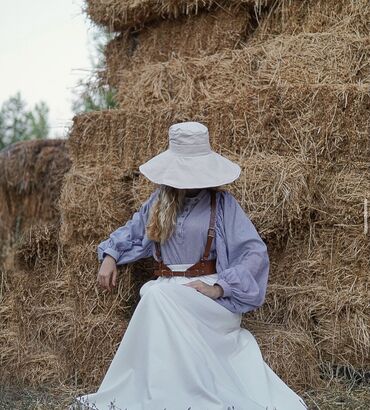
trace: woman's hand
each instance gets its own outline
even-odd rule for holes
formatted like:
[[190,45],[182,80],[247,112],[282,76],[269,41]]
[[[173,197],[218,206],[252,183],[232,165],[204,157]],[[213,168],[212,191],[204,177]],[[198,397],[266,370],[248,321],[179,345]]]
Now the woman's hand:
[[107,289],[111,292],[111,283],[114,287],[116,286],[117,274],[117,269],[116,260],[112,257],[110,255],[106,255],[104,258],[98,273],[97,277],[97,281],[102,287]]
[[184,284],[185,286],[189,286],[194,288],[198,291],[207,296],[213,299],[216,299],[223,296],[223,289],[220,285],[216,284],[212,285],[209,285],[204,282],[200,280],[196,280],[196,281],[189,282]]

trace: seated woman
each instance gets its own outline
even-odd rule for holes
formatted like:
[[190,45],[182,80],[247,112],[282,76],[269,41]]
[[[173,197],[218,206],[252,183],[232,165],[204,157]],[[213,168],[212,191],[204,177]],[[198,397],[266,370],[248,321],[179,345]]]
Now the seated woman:
[[240,174],[240,166],[211,150],[207,127],[197,122],[182,122],[169,127],[169,149],[140,166],[140,172],[159,186],[126,224],[115,231],[98,246],[98,258],[102,262],[97,279],[102,287],[109,289],[117,283],[117,266],[151,256],[155,257],[157,278],[146,282],[140,289],[140,299],[112,362],[97,392],[80,396],[75,400],[93,409],[162,410],[295,410],[307,408],[303,400],[280,379],[264,361],[257,343],[250,331],[240,327],[242,313],[257,309],[264,301],[269,271],[269,258],[266,245],[233,195],[218,187],[236,180]]

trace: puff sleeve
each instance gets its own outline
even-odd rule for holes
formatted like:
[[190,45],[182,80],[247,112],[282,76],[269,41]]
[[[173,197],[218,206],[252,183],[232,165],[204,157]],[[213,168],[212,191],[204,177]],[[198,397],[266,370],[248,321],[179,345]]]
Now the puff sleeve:
[[218,283],[224,290],[223,297],[216,299],[219,303],[235,313],[243,313],[257,309],[264,301],[265,297],[270,265],[267,247],[249,218],[232,194],[228,192],[222,192],[218,202],[218,215],[216,228],[216,241],[217,261]]
[[130,263],[142,258],[148,257],[152,255],[152,242],[147,237],[145,233],[145,228],[149,214],[150,208],[156,198],[158,193],[158,188],[150,196],[142,205],[138,211],[134,213],[131,219],[125,224],[110,234],[109,238],[101,242],[97,247],[98,259],[101,263],[106,255],[110,255],[116,260],[116,264],[119,265]]

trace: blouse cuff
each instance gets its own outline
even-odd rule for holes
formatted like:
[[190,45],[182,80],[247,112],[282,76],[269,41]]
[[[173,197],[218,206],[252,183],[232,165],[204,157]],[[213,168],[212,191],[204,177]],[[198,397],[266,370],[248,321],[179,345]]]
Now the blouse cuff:
[[214,283],[220,285],[223,289],[223,297],[230,297],[231,295],[232,294],[230,285],[224,280],[223,279],[219,279]]
[[120,254],[119,252],[111,248],[106,248],[102,253],[102,258],[103,260],[105,256],[108,255],[112,256],[115,260],[117,262],[119,258]]

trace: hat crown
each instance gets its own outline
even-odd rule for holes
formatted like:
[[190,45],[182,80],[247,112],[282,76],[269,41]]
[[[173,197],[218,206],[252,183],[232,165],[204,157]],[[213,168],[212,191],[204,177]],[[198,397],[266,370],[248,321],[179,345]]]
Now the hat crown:
[[198,122],[191,121],[176,123],[169,127],[169,149],[177,154],[190,155],[200,155],[209,154],[211,151],[208,128],[204,125]]

